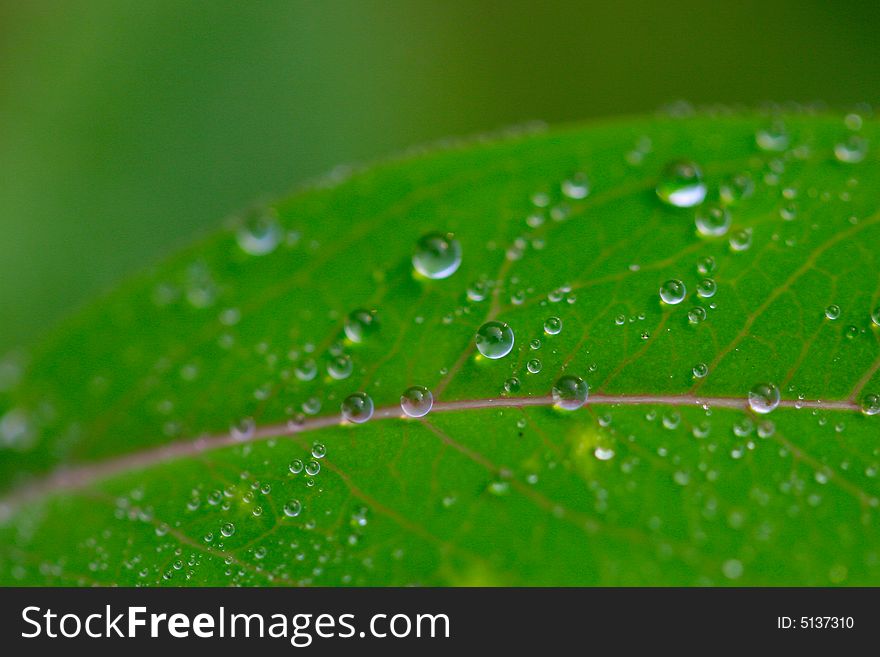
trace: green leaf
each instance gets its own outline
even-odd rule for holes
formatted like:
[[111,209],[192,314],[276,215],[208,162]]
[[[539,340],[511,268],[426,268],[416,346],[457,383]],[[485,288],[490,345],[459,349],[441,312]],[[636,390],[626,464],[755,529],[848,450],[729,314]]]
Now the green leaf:
[[[781,119],[754,115],[639,119],[462,143],[332,178],[244,219],[249,234],[234,225],[171,258],[79,314],[34,354],[12,354],[0,365],[0,510],[0,584],[384,585],[879,584],[880,536],[877,516],[880,418],[858,412],[864,398],[880,391],[880,329],[870,319],[880,302],[880,165],[870,145],[880,134],[875,121],[798,113]],[[411,255],[421,235],[452,231],[464,252],[459,270],[442,281],[414,276]],[[684,158],[700,164],[709,196],[701,208],[671,207],[654,193],[669,163]],[[707,212],[738,175],[748,173],[755,190],[729,204],[732,225],[724,236],[703,237],[695,229],[695,212]],[[500,359],[476,358],[475,333],[488,319],[506,322],[516,334],[513,352]],[[575,412],[552,408],[551,387],[563,373],[588,381],[591,401]],[[399,395],[414,384],[433,390],[436,408],[423,419],[400,419]],[[373,398],[377,414],[364,425],[340,422],[341,401],[358,390]],[[779,387],[783,403],[766,416],[748,410],[749,390],[767,382]],[[345,317],[357,308],[376,312],[360,343],[345,339]],[[660,302],[659,289],[670,279],[683,281],[687,297],[675,306]],[[694,294],[707,276],[717,283],[714,297]],[[562,331],[547,335],[543,325],[551,316],[561,319]],[[708,257],[715,262],[714,274],[698,273]]]

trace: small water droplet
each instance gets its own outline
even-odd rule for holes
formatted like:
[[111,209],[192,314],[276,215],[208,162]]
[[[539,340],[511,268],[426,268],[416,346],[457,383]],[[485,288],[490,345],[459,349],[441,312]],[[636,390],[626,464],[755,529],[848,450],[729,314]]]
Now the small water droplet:
[[527,371],[533,374],[536,374],[540,372],[542,368],[542,362],[538,359],[532,359],[527,362]]
[[512,394],[517,392],[520,390],[521,384],[518,378],[514,377],[510,377],[505,381],[504,385],[504,389],[506,393]]
[[698,324],[702,322],[706,319],[707,315],[705,308],[700,306],[696,306],[688,311],[688,319],[691,324]]
[[561,185],[561,191],[568,198],[576,200],[584,199],[588,196],[590,189],[590,185],[587,177],[584,173],[580,172],[575,174],[570,178],[564,181]]
[[340,380],[348,378],[351,374],[353,370],[353,363],[350,357],[346,354],[341,354],[331,358],[327,363],[327,372],[333,379]]
[[262,209],[250,213],[243,221],[236,233],[236,239],[239,246],[247,255],[260,256],[268,254],[275,250],[279,243],[282,232],[275,213],[273,209]]
[[701,362],[693,366],[692,373],[695,378],[703,378],[707,376],[709,372],[709,368],[706,364]]
[[861,405],[861,410],[864,415],[869,416],[874,416],[880,414],[880,395],[873,393],[864,395]]
[[722,572],[726,578],[733,580],[733,579],[737,579],[742,576],[744,569],[742,563],[736,559],[729,559],[722,564]]
[[231,537],[235,532],[235,526],[232,522],[227,522],[222,525],[220,529],[221,534],[225,537]]
[[841,142],[835,144],[834,151],[835,156],[838,161],[851,164],[858,163],[864,160],[867,154],[868,148],[868,143],[866,139],[859,135],[851,135]]
[[825,308],[824,313],[826,318],[833,321],[838,319],[841,314],[841,307],[835,304],[831,304]]
[[874,325],[880,327],[880,305],[872,311],[871,316],[871,320]]
[[326,457],[326,446],[322,443],[317,442],[312,445],[311,453],[314,458],[319,459]]
[[544,323],[544,332],[549,335],[555,335],[561,332],[562,328],[562,320],[558,317],[553,316],[546,319]]
[[295,376],[301,381],[310,381],[314,379],[317,374],[317,364],[314,359],[309,358],[298,362],[294,369]]
[[761,383],[753,387],[748,394],[748,400],[750,408],[756,413],[761,414],[766,414],[771,412],[777,408],[780,402],[780,392],[778,387],[771,383]]
[[703,256],[697,260],[697,269],[700,274],[704,276],[708,276],[714,273],[717,267],[715,260],[710,256]]
[[451,233],[430,233],[419,239],[412,257],[413,266],[418,273],[430,279],[444,279],[454,274],[461,264],[462,256],[461,246]]
[[230,429],[230,433],[234,439],[243,441],[248,440],[254,435],[256,426],[253,418],[249,417],[245,417],[234,424]]
[[719,188],[719,196],[722,202],[726,205],[734,205],[739,202],[748,198],[753,194],[755,186],[752,176],[748,172],[737,174],[724,181]]
[[312,477],[316,476],[320,472],[321,468],[320,463],[316,460],[309,460],[304,467],[306,474]]
[[713,279],[707,278],[698,282],[696,290],[698,295],[703,298],[711,298],[716,294],[717,288],[716,282]]
[[693,207],[703,202],[707,192],[707,188],[703,180],[701,168],[695,163],[690,161],[678,161],[668,164],[661,175],[661,179],[656,188],[657,195],[663,202],[676,207]]
[[760,149],[765,151],[780,152],[788,148],[790,138],[786,127],[781,120],[775,120],[768,126],[757,131],[755,135],[755,139],[756,143]]
[[364,423],[372,417],[374,410],[373,400],[365,393],[361,392],[351,394],[341,403],[341,411],[344,418],[350,422],[355,423]]
[[477,332],[475,340],[477,348],[484,357],[491,359],[499,359],[509,354],[513,348],[514,344],[514,334],[510,326],[505,323],[497,321],[491,321],[482,325]]
[[670,305],[676,305],[682,302],[686,296],[686,289],[685,285],[681,280],[675,279],[670,279],[663,283],[659,291],[660,297],[663,302]]
[[357,309],[351,312],[346,319],[344,326],[344,331],[349,340],[356,343],[362,343],[370,336],[377,332],[379,325],[374,310]]
[[615,454],[614,450],[610,448],[602,447],[596,447],[593,452],[596,459],[603,461],[607,461],[613,458]]
[[695,224],[699,234],[706,237],[717,237],[722,236],[727,233],[731,225],[732,220],[730,212],[725,206],[709,205],[698,209],[695,214]]
[[400,399],[401,408],[405,415],[415,418],[422,417],[428,414],[433,406],[433,396],[430,390],[423,386],[412,386],[405,391]]
[[552,396],[556,407],[565,410],[575,410],[582,407],[586,403],[589,392],[589,387],[587,383],[579,377],[570,375],[565,375],[560,378],[552,388]]
[[751,229],[743,229],[735,232],[729,237],[729,242],[731,249],[735,252],[740,252],[748,250],[751,246],[752,242],[752,233]]
[[298,474],[302,472],[304,467],[302,460],[298,459],[294,459],[289,465],[289,471],[293,474]]
[[284,514],[288,517],[296,517],[300,515],[302,511],[302,504],[299,500],[295,499],[290,499],[284,506]]

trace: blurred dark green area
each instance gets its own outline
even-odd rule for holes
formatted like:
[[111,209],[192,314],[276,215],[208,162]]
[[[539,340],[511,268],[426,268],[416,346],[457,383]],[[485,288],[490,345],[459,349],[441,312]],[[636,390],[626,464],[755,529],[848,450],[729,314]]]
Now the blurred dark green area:
[[433,1],[209,2],[101,0],[1,2],[0,7],[0,339],[0,351],[35,340],[55,320],[121,278],[255,200],[277,195],[339,163],[367,161],[439,137],[485,131],[537,118],[556,123],[598,116],[651,111],[671,99],[753,105],[765,100],[823,101],[834,107],[880,103],[880,3],[860,1],[710,2],[705,0],[610,2],[508,0],[504,2]]

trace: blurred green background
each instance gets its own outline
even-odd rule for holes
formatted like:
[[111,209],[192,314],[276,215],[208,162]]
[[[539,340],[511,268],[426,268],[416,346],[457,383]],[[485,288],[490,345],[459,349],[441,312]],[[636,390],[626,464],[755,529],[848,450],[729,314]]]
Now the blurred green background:
[[622,2],[391,0],[256,1],[106,0],[1,2],[0,7],[0,329],[0,351],[35,340],[54,321],[113,283],[256,199],[277,195],[337,164],[364,161],[439,137],[485,131],[532,119],[560,122],[605,115],[650,111],[680,97],[698,103],[755,104],[764,100],[821,100],[836,108],[880,101],[880,3],[848,0],[788,2],[680,0]]

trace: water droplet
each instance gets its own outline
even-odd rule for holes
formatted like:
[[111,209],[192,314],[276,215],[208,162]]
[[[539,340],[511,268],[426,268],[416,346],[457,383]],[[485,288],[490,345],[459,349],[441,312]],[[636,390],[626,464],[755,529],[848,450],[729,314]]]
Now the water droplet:
[[327,372],[333,379],[340,380],[348,378],[351,374],[353,370],[353,363],[350,357],[346,354],[341,354],[331,358],[327,363]]
[[858,163],[864,160],[867,154],[868,148],[868,143],[866,139],[859,135],[851,135],[842,142],[836,144],[834,148],[834,153],[837,160],[843,163]]
[[568,198],[576,200],[584,199],[588,196],[590,189],[590,185],[587,176],[580,172],[575,174],[570,178],[564,181],[561,185],[561,191]]
[[696,212],[695,217],[695,223],[698,233],[703,236],[710,237],[715,237],[722,236],[727,233],[731,225],[732,218],[730,212],[726,207],[715,205],[710,205],[699,208]]
[[841,314],[841,307],[835,304],[831,304],[825,308],[824,313],[827,319],[832,320],[837,320]]
[[717,266],[715,260],[710,256],[705,256],[698,259],[697,264],[697,269],[700,274],[704,276],[709,276],[715,272]]
[[880,327],[880,305],[873,310],[871,314],[871,320],[874,325]]
[[698,306],[693,308],[688,311],[688,319],[691,324],[698,324],[702,322],[706,319],[707,315],[705,308]]
[[350,422],[357,423],[362,423],[367,421],[373,416],[374,406],[372,399],[366,393],[358,392],[350,395],[342,402],[341,411],[344,418]]
[[717,290],[716,282],[712,279],[706,278],[698,282],[696,290],[698,295],[703,298],[710,298],[714,296]]
[[709,372],[709,368],[706,364],[701,362],[693,366],[692,373],[695,378],[703,378],[707,376]]
[[[529,345],[531,350],[538,350],[541,348],[542,344],[540,339],[535,338],[530,341]],[[880,308],[878,308],[878,311],[880,311]]]
[[740,252],[750,249],[752,242],[752,233],[751,229],[742,229],[733,233],[729,239],[730,248],[735,252]]
[[755,413],[762,414],[766,414],[771,412],[777,408],[780,402],[780,392],[778,387],[770,383],[763,383],[755,386],[751,389],[748,395],[748,402],[750,407]]
[[614,450],[610,448],[596,447],[593,452],[596,459],[603,461],[607,461],[613,458],[615,454]]
[[490,321],[481,326],[476,335],[476,346],[480,353],[485,357],[491,359],[499,359],[509,354],[514,346],[514,333],[508,324],[497,321]]
[[255,432],[255,427],[256,427],[254,419],[250,417],[245,417],[240,420],[230,428],[230,433],[234,439],[243,441],[252,438]]
[[279,243],[282,232],[274,211],[270,209],[264,209],[250,213],[243,221],[236,233],[236,239],[239,246],[247,255],[260,256],[268,254],[275,250]]
[[733,176],[722,183],[719,188],[719,196],[722,202],[726,205],[733,205],[741,201],[750,197],[754,191],[754,182],[751,175],[747,173],[741,173]]
[[518,378],[514,377],[510,377],[505,381],[504,385],[504,389],[506,393],[512,394],[517,392],[520,390],[521,384]]
[[344,331],[349,340],[356,343],[362,343],[370,336],[376,333],[379,325],[377,320],[375,311],[362,309],[358,309],[351,312],[346,319],[344,326]]
[[433,396],[430,390],[423,386],[412,386],[405,391],[400,399],[401,408],[408,417],[418,418],[427,415],[433,406]]
[[663,427],[670,430],[676,429],[680,425],[681,421],[681,415],[676,411],[672,411],[664,414],[661,420]]
[[533,374],[536,374],[540,372],[542,368],[542,362],[538,359],[532,359],[527,362],[527,371]]
[[737,579],[742,576],[744,569],[742,563],[736,559],[729,559],[722,564],[722,574],[729,579]]
[[555,335],[561,332],[562,328],[562,320],[558,317],[553,316],[546,319],[544,323],[544,332],[549,335]]
[[670,279],[663,283],[659,291],[660,297],[663,302],[670,305],[676,305],[682,302],[686,296],[686,288],[684,283],[677,279]]
[[570,375],[565,375],[560,378],[552,388],[552,397],[557,408],[568,410],[575,410],[581,407],[586,403],[589,392],[589,387],[587,383],[579,377]]
[[220,529],[221,534],[225,537],[231,537],[235,532],[235,526],[232,522],[227,522],[222,525]]
[[496,481],[489,484],[488,490],[492,495],[499,496],[503,496],[509,493],[510,486],[508,482],[500,481]]
[[462,256],[461,246],[451,233],[430,233],[419,239],[412,257],[413,266],[418,273],[430,279],[444,279],[454,274],[461,264]]
[[488,282],[480,280],[470,284],[466,292],[468,300],[475,302],[479,302],[484,300],[488,293]]
[[312,477],[316,476],[320,472],[321,468],[320,463],[315,460],[309,460],[305,465],[305,470],[306,474]]
[[707,192],[707,188],[703,180],[701,168],[695,163],[690,161],[677,161],[667,165],[656,188],[657,195],[663,202],[676,207],[693,207],[703,202]]
[[864,415],[869,416],[874,416],[880,414],[880,395],[873,393],[871,393],[864,396],[861,405],[861,410]]
[[788,146],[790,141],[789,135],[785,125],[781,120],[775,120],[767,127],[758,130],[755,135],[755,141],[760,149],[766,151],[780,152],[785,150]]
[[317,374],[317,365],[314,359],[309,358],[298,362],[294,369],[295,376],[301,381],[310,381],[314,379]]
[[299,516],[302,511],[302,503],[296,499],[292,499],[284,505],[284,514],[288,517],[295,517]]
[[293,474],[298,474],[302,472],[304,467],[302,460],[298,459],[294,459],[289,465],[289,471]]
[[321,443],[317,442],[312,445],[311,453],[314,458],[319,459],[326,457],[326,446]]

